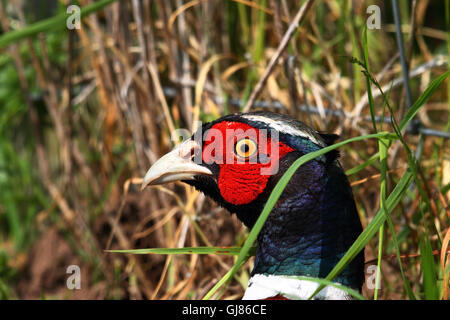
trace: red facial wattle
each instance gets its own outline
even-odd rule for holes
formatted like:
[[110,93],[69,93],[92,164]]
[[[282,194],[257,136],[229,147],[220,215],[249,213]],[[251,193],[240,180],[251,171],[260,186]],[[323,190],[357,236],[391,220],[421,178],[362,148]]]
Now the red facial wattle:
[[[272,138],[260,130],[242,122],[235,122],[223,121],[212,126],[208,131],[203,148],[202,158],[204,162],[209,163],[215,162],[219,165],[220,169],[218,180],[219,189],[223,198],[228,202],[235,205],[241,205],[250,203],[254,200],[263,192],[270,177],[270,174],[262,174],[263,170],[270,171],[275,161],[279,161],[282,157],[294,149],[281,142],[272,142]],[[257,148],[255,155],[246,160],[236,155],[233,151],[237,142],[244,138],[248,138],[256,142]],[[274,146],[278,150],[272,150]]]

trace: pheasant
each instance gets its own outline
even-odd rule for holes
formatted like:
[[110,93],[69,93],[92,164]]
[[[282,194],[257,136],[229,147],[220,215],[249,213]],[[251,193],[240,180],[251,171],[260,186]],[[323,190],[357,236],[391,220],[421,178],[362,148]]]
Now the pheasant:
[[[285,115],[267,112],[253,112],[231,114],[201,126],[192,137],[180,144],[153,164],[144,177],[142,187],[166,183],[180,180],[194,187],[213,199],[218,204],[237,216],[248,228],[252,228],[277,182],[294,161],[303,155],[320,149],[334,143],[338,135],[319,133],[303,123]],[[338,160],[339,152],[333,151],[307,162],[298,169],[284,190],[258,235],[254,266],[243,299],[308,299],[318,287],[317,281],[299,280],[296,276],[325,278],[359,235],[362,229],[349,182]],[[360,291],[364,278],[364,254],[363,251],[332,281]],[[327,286],[316,295],[314,299],[352,299],[349,294],[335,286]]]

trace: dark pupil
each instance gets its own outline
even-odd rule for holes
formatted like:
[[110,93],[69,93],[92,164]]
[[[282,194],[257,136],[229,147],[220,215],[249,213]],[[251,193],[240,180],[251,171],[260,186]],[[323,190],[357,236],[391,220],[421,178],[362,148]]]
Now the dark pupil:
[[249,151],[249,147],[248,144],[242,144],[241,147],[241,152],[245,154]]

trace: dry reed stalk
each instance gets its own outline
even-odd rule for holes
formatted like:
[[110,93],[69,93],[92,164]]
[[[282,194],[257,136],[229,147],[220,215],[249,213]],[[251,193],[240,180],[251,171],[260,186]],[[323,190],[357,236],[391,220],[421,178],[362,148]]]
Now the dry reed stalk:
[[264,85],[276,64],[283,51],[285,50],[291,38],[305,17],[310,7],[312,6],[313,2],[312,0],[306,0],[305,4],[301,7],[291,23],[284,36],[276,51],[272,57],[270,61],[263,74],[256,85],[250,96],[248,101],[243,109],[244,112],[248,112],[252,106],[257,97],[262,90]]

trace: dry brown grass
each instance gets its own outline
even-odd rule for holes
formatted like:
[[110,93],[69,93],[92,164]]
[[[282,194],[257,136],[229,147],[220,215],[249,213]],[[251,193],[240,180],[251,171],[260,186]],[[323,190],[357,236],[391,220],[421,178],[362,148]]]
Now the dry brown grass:
[[[287,52],[277,51],[302,1],[233,1],[131,0],[115,2],[103,11],[83,19],[82,28],[68,33],[60,48],[65,51],[70,40],[72,51],[55,67],[49,54],[47,34],[7,48],[19,75],[34,143],[33,173],[49,201],[34,217],[35,242],[24,253],[9,243],[10,263],[18,273],[11,285],[13,297],[156,299],[200,299],[233,265],[233,257],[212,255],[142,256],[105,253],[104,249],[119,249],[197,246],[233,246],[242,244],[247,232],[237,219],[191,188],[181,183],[139,191],[139,180],[151,164],[174,146],[169,135],[177,128],[194,129],[197,120],[208,121],[243,108],[248,111],[256,98],[256,108],[266,101],[265,109],[290,114],[319,130],[339,133],[343,139],[372,132],[364,77],[344,56],[361,56],[361,31],[367,17],[365,1],[353,1],[343,5],[338,1],[320,1],[313,6],[303,25],[288,37]],[[415,8],[415,18],[404,22],[412,84],[415,99],[436,76],[449,68],[442,3],[421,1]],[[449,241],[448,193],[440,192],[450,182],[448,141],[428,136],[424,144],[421,164],[434,206],[424,216],[437,227],[430,236],[434,250],[440,248],[438,238]],[[398,119],[402,118],[404,96],[393,26],[384,21],[381,30],[368,31],[371,69],[386,90],[394,82],[390,98]],[[417,293],[421,291],[420,259],[415,258],[418,252],[418,239],[424,228],[417,219],[421,202],[414,189],[410,201],[403,201],[393,218],[398,232],[406,235],[400,242],[408,277]],[[379,208],[379,169],[375,163],[351,177],[362,222],[365,227]],[[448,92],[444,86],[418,115],[427,126],[448,131]],[[402,284],[395,258],[387,257],[383,266],[383,299],[403,298]],[[377,151],[376,141],[364,141],[341,150],[343,166],[349,169],[361,164]],[[389,157],[390,183],[396,182],[408,165],[399,143],[391,147]],[[251,269],[251,261],[238,274],[222,295],[223,300],[242,297]],[[82,290],[71,292],[65,289],[65,265],[79,264],[82,271]],[[0,17],[5,32],[13,18],[25,26],[27,22],[16,1]],[[34,71],[32,88],[38,88],[43,101],[33,100],[27,74],[27,65]],[[372,239],[366,251],[366,261],[377,259],[377,239]],[[390,7],[382,1],[371,1],[381,6],[384,20],[389,20]],[[406,139],[413,149],[418,145],[419,136],[409,135]],[[387,256],[393,253],[389,235],[385,248]],[[259,80],[265,79],[256,95],[250,95]],[[317,112],[306,112],[301,106],[314,106]],[[364,295],[370,299],[374,292],[365,289]],[[374,91],[377,105],[381,104],[381,97]],[[409,19],[410,12],[402,10],[403,16]],[[10,242],[7,233],[1,243]],[[241,107],[232,99],[241,99]],[[84,0],[80,4],[87,5],[92,1]],[[272,106],[281,102],[282,108]]]

